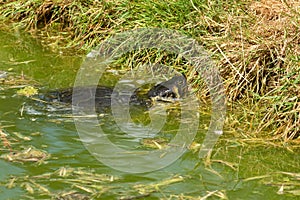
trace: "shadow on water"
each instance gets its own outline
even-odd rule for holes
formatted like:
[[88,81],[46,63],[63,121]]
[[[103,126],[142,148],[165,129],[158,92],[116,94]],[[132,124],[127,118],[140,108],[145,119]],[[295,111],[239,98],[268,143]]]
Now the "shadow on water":
[[[299,170],[299,154],[288,152],[284,149],[269,147],[265,148],[259,147],[244,146],[226,139],[226,133],[220,140],[211,158],[199,160],[195,149],[188,150],[183,156],[170,166],[154,172],[139,174],[129,174],[113,170],[97,160],[89,153],[81,142],[71,118],[40,113],[30,114],[22,111],[25,103],[32,100],[16,95],[18,88],[7,86],[0,84],[0,127],[5,136],[2,135],[1,155],[23,150],[30,146],[52,155],[41,163],[20,161],[12,162],[6,159],[0,159],[0,193],[1,199],[47,199],[51,198],[64,199],[117,199],[136,199],[140,198],[159,199],[204,199],[294,199],[300,189],[298,179],[300,174],[296,174]],[[38,82],[37,88],[60,88],[72,86],[77,71],[80,66],[82,58],[78,56],[70,56],[56,55],[42,48],[37,41],[25,35],[0,33],[0,70],[7,71],[13,76],[17,77],[22,74]],[[121,147],[142,148],[141,141],[143,134],[130,135],[122,134],[108,116],[103,118],[102,125],[107,131],[110,139]],[[159,139],[170,139],[172,135],[171,131],[178,122],[173,117],[169,126],[162,133]],[[208,122],[209,116],[200,119],[201,126],[196,141],[201,142]],[[147,121],[148,117],[139,110],[135,113],[135,122]],[[9,145],[4,142],[12,136]],[[156,135],[147,135],[148,138],[152,138]],[[30,139],[24,139],[25,135]]]

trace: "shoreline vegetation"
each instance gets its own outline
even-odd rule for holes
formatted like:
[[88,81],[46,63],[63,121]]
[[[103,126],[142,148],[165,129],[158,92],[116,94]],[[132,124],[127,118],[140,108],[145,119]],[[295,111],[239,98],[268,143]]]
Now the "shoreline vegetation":
[[[75,54],[84,54],[101,42],[112,35],[123,31],[145,27],[157,27],[177,30],[194,38],[210,53],[220,71],[224,82],[228,104],[228,115],[225,129],[236,137],[246,141],[256,141],[260,139],[263,143],[271,141],[282,147],[287,141],[297,146],[300,135],[300,12],[300,2],[295,0],[288,1],[272,0],[255,1],[251,0],[241,1],[219,1],[215,0],[207,1],[184,0],[172,1],[133,1],[125,0],[109,1],[87,0],[83,1],[57,0],[30,0],[26,1],[16,0],[0,0],[0,23],[15,29],[21,29],[30,33],[53,51],[71,52]],[[189,76],[195,84],[202,82]],[[184,72],[191,74],[188,70]]]

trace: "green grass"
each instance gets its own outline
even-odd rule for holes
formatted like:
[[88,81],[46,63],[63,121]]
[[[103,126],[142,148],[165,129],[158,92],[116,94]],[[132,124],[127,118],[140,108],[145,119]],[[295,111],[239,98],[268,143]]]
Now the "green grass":
[[[85,53],[113,34],[142,27],[158,27],[178,30],[196,39],[212,56],[221,72],[225,85],[229,108],[229,112],[226,129],[238,132],[238,136],[245,139],[257,137],[265,137],[260,133],[267,132],[267,137],[285,142],[294,141],[300,136],[300,90],[299,59],[300,51],[299,47],[300,37],[299,27],[300,17],[299,11],[300,5],[298,1],[290,1],[268,0],[261,1],[245,0],[231,0],[225,1],[213,0],[209,1],[205,0],[177,0],[158,1],[140,0],[132,1],[126,0],[108,1],[66,1],[58,0],[54,1],[28,0],[5,1],[0,1],[0,21],[16,28],[24,29],[41,40],[43,44],[54,51],[62,51],[66,53]],[[193,84],[201,84],[201,80],[185,67],[181,67],[181,71],[185,72]],[[172,63],[175,57],[161,59],[155,52],[148,52],[147,56],[154,60],[160,58],[162,62]],[[133,53],[124,59],[118,64],[127,63],[137,54]],[[138,56],[141,60],[146,55],[142,53]],[[202,98],[206,98],[208,94],[204,92]]]

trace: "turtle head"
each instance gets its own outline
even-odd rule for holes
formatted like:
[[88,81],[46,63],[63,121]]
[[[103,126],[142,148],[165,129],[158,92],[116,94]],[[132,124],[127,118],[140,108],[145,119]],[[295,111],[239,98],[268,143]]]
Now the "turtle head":
[[186,77],[182,75],[179,75],[175,76],[171,79],[167,81],[160,83],[151,88],[148,93],[148,98],[153,99],[151,100],[168,101],[173,101],[180,98],[184,97],[187,93],[187,84]]

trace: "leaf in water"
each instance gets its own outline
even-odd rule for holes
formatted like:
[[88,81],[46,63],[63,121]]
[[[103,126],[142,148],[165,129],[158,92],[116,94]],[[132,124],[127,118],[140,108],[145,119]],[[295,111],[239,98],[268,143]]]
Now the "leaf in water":
[[87,187],[85,187],[81,185],[75,184],[72,186],[80,189],[88,193],[91,193],[92,194],[96,192],[92,189]]
[[49,195],[50,193],[50,191],[45,187],[37,183],[32,180],[29,181],[34,185],[36,189],[38,189],[40,193],[43,193]]
[[6,186],[8,189],[12,189],[11,188],[15,187],[15,182],[16,178],[14,177],[12,177],[9,181]]
[[283,194],[284,192],[284,186],[282,185],[277,192],[277,194]]
[[137,190],[140,194],[147,194],[156,191],[158,191],[160,187],[168,186],[169,185],[175,183],[184,181],[184,178],[181,176],[175,176],[168,179],[163,180],[160,182],[146,185],[140,184],[134,186],[133,188]]
[[34,190],[33,189],[29,183],[24,183],[23,187],[24,186],[26,190],[26,191],[30,193],[30,194],[34,194]]
[[8,139],[7,138],[7,134],[5,134],[0,128],[0,138],[4,147],[9,148],[11,150],[12,150],[11,147],[11,145]]
[[19,95],[28,97],[38,94],[38,90],[35,88],[31,86],[27,86],[17,91],[18,96]]
[[25,136],[18,132],[12,132],[12,134],[13,134],[20,139],[22,139],[26,141],[31,141],[31,138],[27,136]]
[[168,141],[166,139],[162,138],[144,138],[142,141],[142,145],[147,148],[159,149],[163,149],[163,148],[167,147],[167,145]]
[[65,167],[61,167],[59,171],[59,176],[64,177],[65,177],[67,173],[67,169]]
[[80,200],[87,200],[91,199],[88,195],[82,194],[76,191],[70,191],[66,192],[60,193],[56,195],[55,194],[55,199],[66,200],[75,200],[73,199]]

